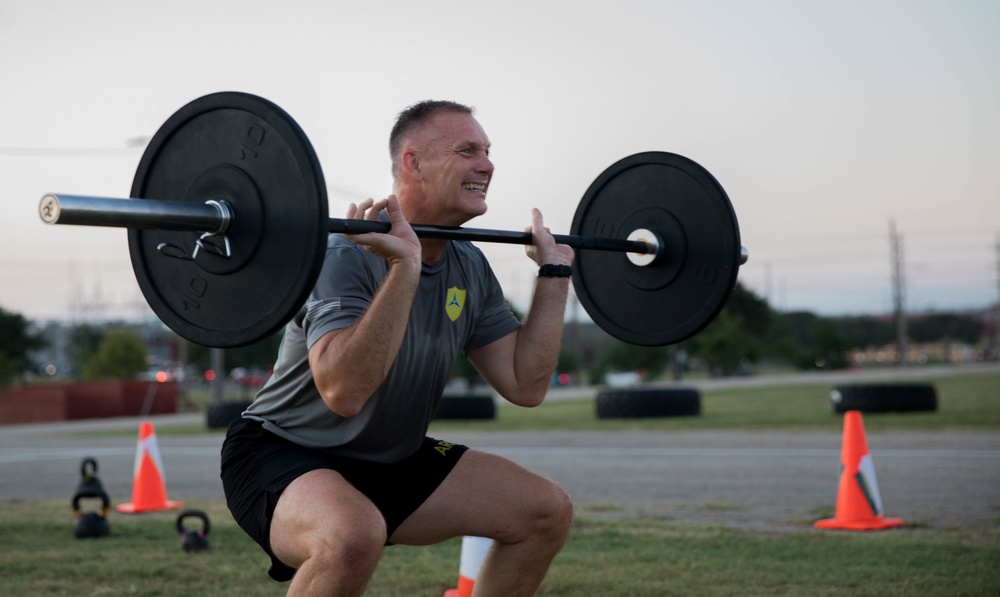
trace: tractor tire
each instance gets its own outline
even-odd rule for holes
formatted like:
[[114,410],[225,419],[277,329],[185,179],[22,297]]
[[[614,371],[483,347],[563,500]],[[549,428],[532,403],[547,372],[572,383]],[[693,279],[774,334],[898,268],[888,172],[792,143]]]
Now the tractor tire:
[[599,419],[637,418],[654,418],[701,415],[700,392],[695,388],[633,388],[631,389],[612,389],[602,390],[598,393],[596,403],[596,414]]
[[458,419],[496,419],[496,407],[493,397],[489,395],[447,395],[442,397],[433,420]]
[[935,387],[929,384],[853,384],[837,386],[830,393],[830,408],[833,413],[838,414],[853,410],[869,413],[937,411],[937,397]]

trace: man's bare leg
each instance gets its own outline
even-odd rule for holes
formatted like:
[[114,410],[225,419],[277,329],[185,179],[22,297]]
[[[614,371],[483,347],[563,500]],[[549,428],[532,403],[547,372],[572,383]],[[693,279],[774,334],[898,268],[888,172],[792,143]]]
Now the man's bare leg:
[[448,477],[429,499],[397,529],[390,541],[401,544],[424,545],[463,535],[489,537],[495,540],[484,561],[476,580],[474,594],[478,597],[535,595],[552,561],[564,544],[572,523],[572,505],[568,496],[560,486],[506,459],[470,449],[464,454]]
[[325,595],[350,596],[362,595],[384,549],[386,534],[384,519],[374,505],[336,472],[328,470],[314,470],[299,477],[286,488],[279,499],[272,520],[270,537],[272,550],[281,561],[297,570],[288,590],[287,595]]

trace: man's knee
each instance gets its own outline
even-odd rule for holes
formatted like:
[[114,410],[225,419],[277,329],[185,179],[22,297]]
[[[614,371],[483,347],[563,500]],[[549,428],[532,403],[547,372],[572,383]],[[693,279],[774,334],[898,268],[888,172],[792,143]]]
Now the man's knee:
[[568,535],[573,520],[573,505],[570,497],[562,487],[554,482],[550,482],[545,491],[539,495],[539,511],[541,515],[535,519],[535,532],[545,535],[553,539],[562,540]]
[[332,571],[348,572],[353,571],[361,572],[374,570],[384,548],[386,537],[384,525],[355,525],[350,529],[313,534],[309,542],[307,558],[303,565],[307,563]]

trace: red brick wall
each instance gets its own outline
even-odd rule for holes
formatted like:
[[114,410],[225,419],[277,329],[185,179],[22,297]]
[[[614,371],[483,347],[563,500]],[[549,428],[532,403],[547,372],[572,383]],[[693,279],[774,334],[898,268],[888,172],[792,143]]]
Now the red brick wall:
[[[139,416],[172,413],[176,412],[178,390],[175,382],[124,381],[103,380],[74,382],[63,384],[48,384],[11,389],[0,389],[0,424],[11,424],[128,416]],[[143,412],[148,394],[151,398],[148,412]],[[150,386],[155,387],[155,391],[150,395]]]
[[[178,391],[176,382],[172,381],[165,382],[147,381],[125,381],[123,397],[124,401],[124,415],[129,416],[141,416],[145,415],[175,413],[176,409]],[[147,412],[143,412],[148,395],[150,402]]]
[[116,417],[124,415],[123,383],[119,381],[111,380],[99,380],[97,381],[84,381],[72,383],[65,386],[68,400],[66,418],[71,420],[82,419]]
[[14,389],[0,389],[0,424],[15,424],[64,420],[66,416],[66,399],[64,387],[54,385],[45,385],[43,386],[32,386]]

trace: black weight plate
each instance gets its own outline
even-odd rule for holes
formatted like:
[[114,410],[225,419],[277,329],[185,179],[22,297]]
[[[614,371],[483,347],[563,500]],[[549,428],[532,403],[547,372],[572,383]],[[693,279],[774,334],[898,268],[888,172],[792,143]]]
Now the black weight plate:
[[173,114],[152,138],[138,166],[131,190],[132,198],[179,200],[203,203],[211,199],[223,200],[231,205],[234,219],[228,234],[231,257],[219,256],[225,244],[218,238],[213,244],[219,251],[199,250],[195,260],[177,257],[192,255],[201,232],[129,229],[130,258],[140,288],[156,315],[180,336],[203,345],[224,348],[246,345],[278,331],[306,300],[318,276],[325,253],[328,219],[326,187],[319,161],[304,132],[286,112],[266,99],[238,92],[222,92],[198,98]]
[[637,228],[651,229],[662,238],[665,251],[652,265],[638,266],[629,261],[625,253],[588,250],[578,251],[573,264],[573,282],[579,300],[592,319],[609,334],[628,343],[649,347],[678,343],[702,330],[723,308],[737,280],[741,242],[736,217],[725,191],[709,172],[687,157],[665,152],[647,152],[626,157],[606,169],[588,188],[575,214],[571,234],[585,236],[602,236],[624,239]]

